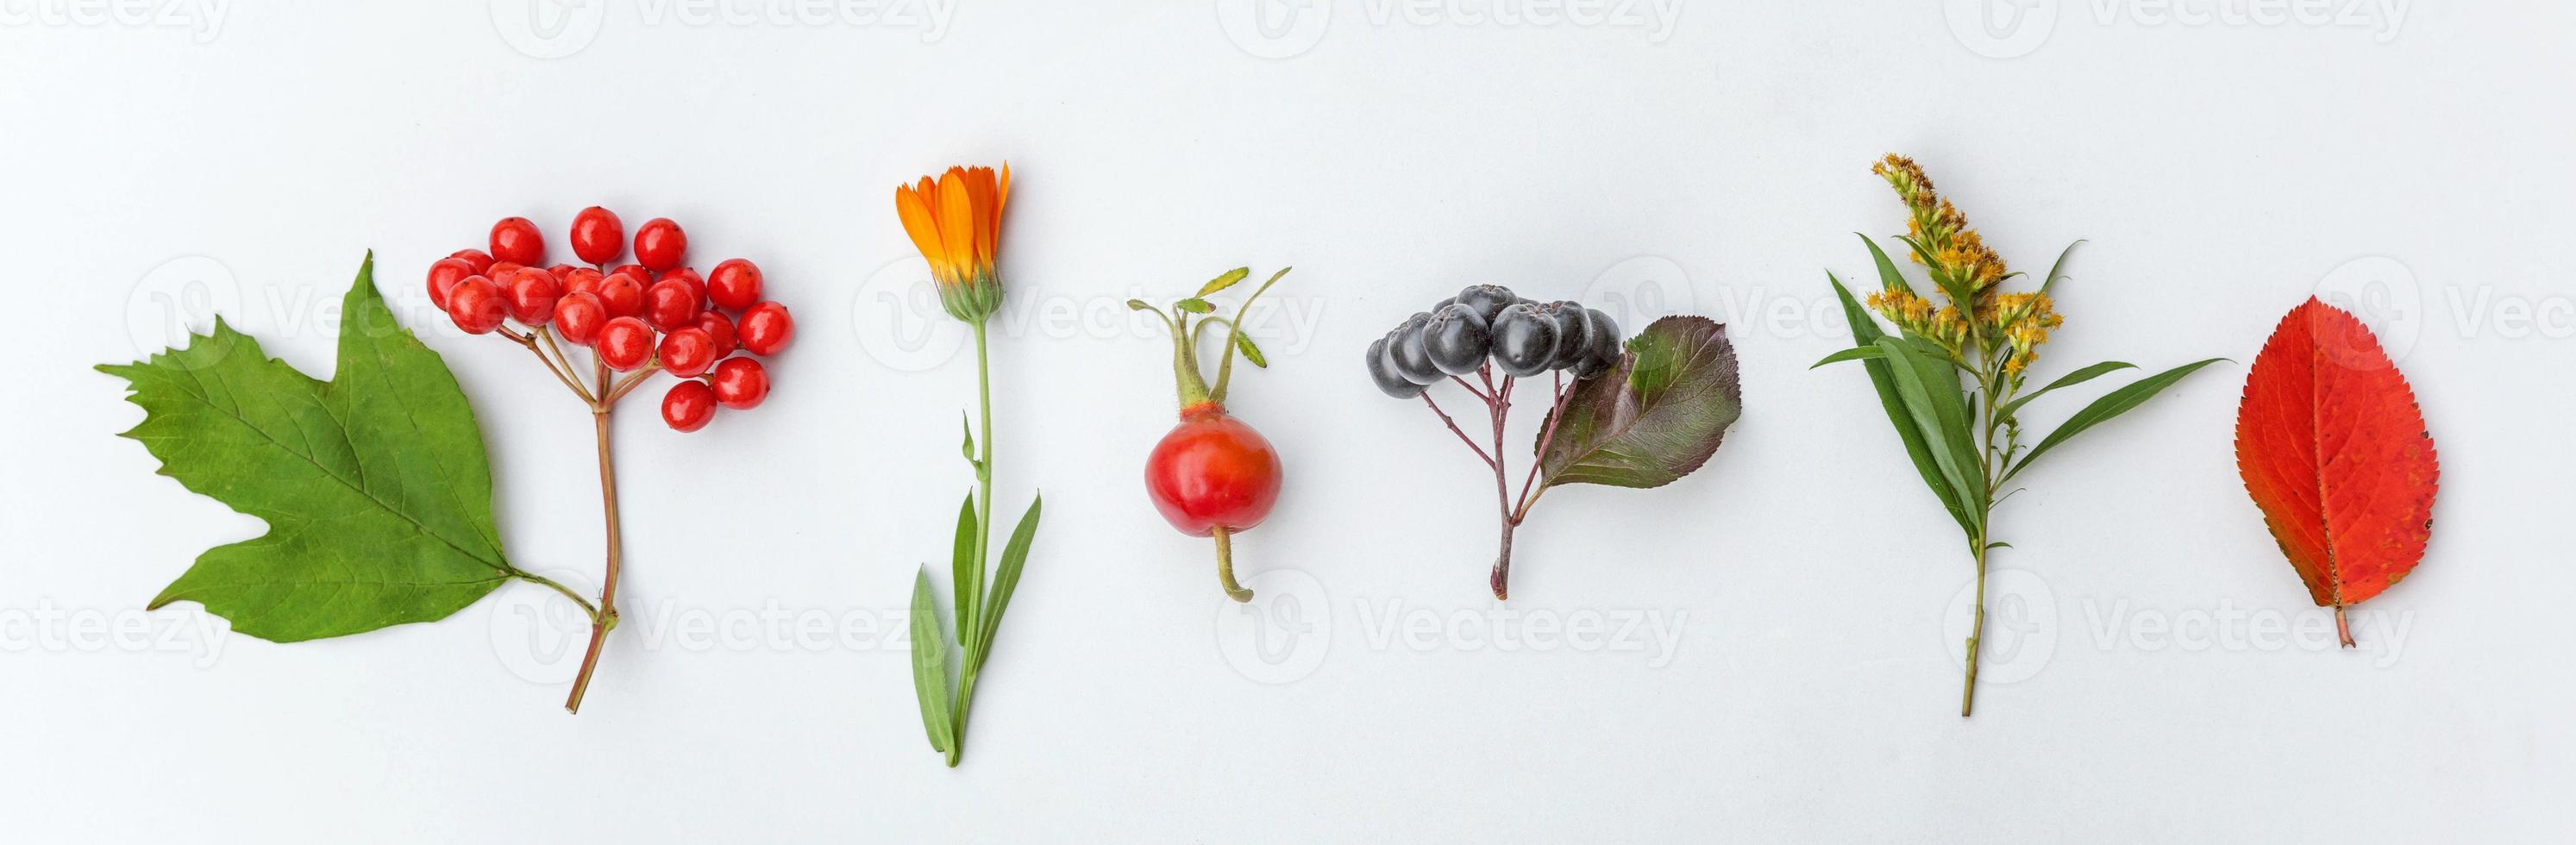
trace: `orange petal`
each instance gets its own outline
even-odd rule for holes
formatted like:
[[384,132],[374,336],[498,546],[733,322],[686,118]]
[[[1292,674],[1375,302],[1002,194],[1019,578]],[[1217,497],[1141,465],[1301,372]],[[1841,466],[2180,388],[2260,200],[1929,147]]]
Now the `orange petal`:
[[923,196],[910,186],[899,186],[896,190],[896,203],[899,217],[907,233],[919,251],[935,268],[943,263],[942,256],[943,249],[938,227],[930,209]]
[[975,229],[971,200],[967,191],[965,175],[962,168],[953,167],[939,180],[936,210],[940,225],[940,240],[953,269],[972,271],[967,265],[974,255],[974,235]]
[[995,185],[992,170],[979,167],[970,170],[965,182],[973,214],[974,254],[979,265],[988,267],[993,264],[995,235],[991,210],[994,206]]

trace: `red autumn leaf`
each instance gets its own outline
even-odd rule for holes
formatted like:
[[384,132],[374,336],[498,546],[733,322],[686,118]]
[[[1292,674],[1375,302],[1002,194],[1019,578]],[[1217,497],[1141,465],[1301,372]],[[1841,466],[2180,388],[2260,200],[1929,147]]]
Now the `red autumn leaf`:
[[2311,298],[2283,318],[2251,367],[2238,417],[2236,446],[2240,472],[2271,533],[2320,606],[2334,607],[2343,646],[2353,647],[2343,608],[2365,601],[2407,575],[2420,562],[2427,542],[2438,474],[2435,450],[2409,386],[2370,332],[2352,314]]

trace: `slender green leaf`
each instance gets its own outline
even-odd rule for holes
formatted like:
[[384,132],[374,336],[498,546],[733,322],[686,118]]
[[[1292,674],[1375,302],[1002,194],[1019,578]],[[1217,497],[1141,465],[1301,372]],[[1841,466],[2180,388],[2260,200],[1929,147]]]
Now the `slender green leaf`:
[[1175,307],[1182,311],[1191,313],[1206,314],[1213,311],[1213,305],[1205,300],[1198,298],[1191,298],[1181,300],[1175,303]]
[[2061,271],[2066,260],[2076,246],[2080,245],[2085,242],[2079,239],[2064,249],[2058,259],[2053,263],[2048,275],[2043,283],[2040,293],[2044,295],[2049,294],[2055,284],[2062,276]]
[[1126,306],[1135,311],[1156,311],[1155,307],[1148,303],[1140,299],[1131,299],[1126,301]]
[[2213,358],[2180,366],[2145,378],[2105,395],[2079,411],[2046,437],[2004,476],[2007,480],[2029,466],[2041,455],[2078,434],[2138,406],[2157,393],[2198,369],[2227,359]]
[[[1883,349],[1876,357],[1863,359],[1864,366],[1882,403],[1882,407],[1923,481],[1963,530],[1973,537],[1975,528],[1957,492],[1946,480],[1932,457],[1928,443],[1912,422],[1912,417],[1895,385],[1893,364],[1886,360]],[[1828,278],[1844,310],[1857,346],[1877,349],[1876,342],[1885,335],[1840,280],[1828,272]]]
[[2010,417],[2030,401],[2057,389],[2082,383],[2108,373],[2123,369],[2134,368],[2135,364],[2113,361],[2106,361],[2079,369],[2050,383],[2036,391],[2026,394],[2004,405],[2001,411],[2001,416]]
[[980,535],[973,493],[970,489],[961,505],[955,534],[952,568],[953,613],[961,647],[972,648],[975,634],[979,629],[975,624],[978,601],[974,591],[984,561],[975,558],[975,544]]
[[400,326],[372,282],[372,255],[362,265],[343,301],[335,374],[329,382],[315,380],[264,353],[257,340],[217,320],[208,335],[192,335],[187,348],[162,351],[142,362],[97,368],[125,380],[146,417],[123,436],[139,441],[161,464],[160,474],[268,524],[263,536],[210,549],[148,604],[153,608],[189,600],[230,621],[234,631],[278,643],[332,637],[445,618],[521,574],[506,558],[493,520],[487,452],[471,406],[441,357]]
[[912,597],[909,621],[913,672],[917,697],[927,736],[933,749],[945,753],[954,742],[950,702],[951,695],[947,665],[948,645],[937,619],[926,568],[917,571]]
[[1230,332],[1236,347],[1247,361],[1258,367],[1267,368],[1266,358],[1250,337],[1239,330]]
[[1869,345],[1840,350],[1820,360],[1810,367],[1811,370],[1831,364],[1845,361],[1871,359],[1884,359],[1886,354],[1884,350],[1874,345]]
[[963,440],[961,446],[961,454],[971,465],[977,463],[974,451],[974,438],[972,428],[965,412],[961,409],[961,430],[963,434]]
[[1855,233],[1870,250],[1883,287],[1887,290],[1909,293],[1913,291],[1896,266],[1883,250],[1867,235]]
[[1248,267],[1232,269],[1206,283],[1194,296],[1202,298],[1218,292],[1235,285],[1248,277],[1249,271]]
[[1003,615],[1013,595],[1040,520],[1043,498],[1041,494],[1035,498],[1015,528],[1002,553],[991,591],[980,619],[981,630],[975,651],[974,665],[980,666],[989,653]]
[[1893,365],[1894,380],[1912,422],[1922,433],[1933,459],[1950,488],[1959,492],[1968,512],[1971,537],[1982,523],[1985,480],[1983,465],[1978,456],[1954,371],[1943,362],[1931,359],[1901,339],[1882,337],[1876,342],[1889,351],[1888,362]]

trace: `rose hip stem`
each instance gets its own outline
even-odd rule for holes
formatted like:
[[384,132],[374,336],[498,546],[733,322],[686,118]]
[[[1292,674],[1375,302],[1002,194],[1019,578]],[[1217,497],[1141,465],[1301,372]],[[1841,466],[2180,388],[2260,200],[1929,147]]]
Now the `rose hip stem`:
[[1426,404],[1474,453],[1494,470],[1500,520],[1499,553],[1488,582],[1497,600],[1508,600],[1508,582],[1515,530],[1528,516],[1529,511],[1545,488],[1537,484],[1548,445],[1572,393],[1559,374],[1556,378],[1550,414],[1538,440],[1536,454],[1516,506],[1508,485],[1505,452],[1505,431],[1515,379],[1507,375],[1498,386],[1492,380],[1490,362],[1477,371],[1486,389],[1480,390],[1460,377],[1451,378],[1486,405],[1493,430],[1493,451],[1489,454],[1464,432],[1455,421],[1431,399],[1427,390],[1421,394]]

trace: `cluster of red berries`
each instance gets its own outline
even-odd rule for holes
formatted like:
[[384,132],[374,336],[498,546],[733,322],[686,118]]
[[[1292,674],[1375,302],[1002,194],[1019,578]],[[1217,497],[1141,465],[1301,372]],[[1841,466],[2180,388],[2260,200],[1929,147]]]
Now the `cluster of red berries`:
[[663,398],[662,415],[671,428],[686,432],[703,428],[720,406],[747,410],[762,403],[769,389],[767,373],[757,358],[784,350],[793,336],[793,322],[785,306],[762,299],[763,276],[752,262],[738,258],[723,260],[704,275],[683,264],[688,240],[680,226],[667,218],[652,218],[634,231],[632,264],[610,267],[626,250],[625,226],[614,213],[593,205],[574,216],[569,238],[574,254],[588,266],[546,264],[545,247],[538,227],[526,217],[509,217],[492,227],[488,251],[466,248],[430,265],[427,276],[429,296],[466,332],[483,335],[498,330],[524,341],[526,337],[503,327],[511,320],[536,333],[548,326],[566,342],[592,348],[599,362],[622,373],[653,365],[681,379]]

